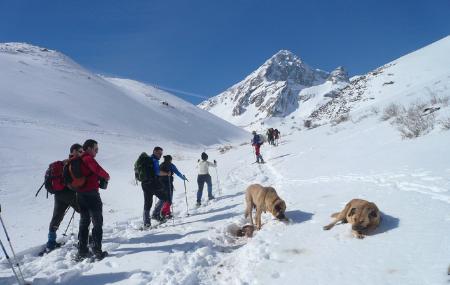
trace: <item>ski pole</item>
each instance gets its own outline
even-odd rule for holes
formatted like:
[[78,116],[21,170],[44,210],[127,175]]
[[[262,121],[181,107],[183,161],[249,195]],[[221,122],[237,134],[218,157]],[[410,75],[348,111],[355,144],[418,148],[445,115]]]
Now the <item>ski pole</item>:
[[169,191],[169,197],[171,205],[172,216],[173,226],[174,224],[174,216],[173,203],[173,199],[172,195],[173,197],[172,185],[171,178],[173,177],[169,176],[168,175]]
[[[5,235],[10,246],[11,250],[13,254],[14,261],[19,270],[19,272],[24,284],[26,283],[24,277],[18,261],[14,250],[8,233],[6,229],[5,225],[1,216],[1,204],[0,207],[0,221],[4,230],[5,234]],[[3,246],[3,244],[2,243],[2,247],[8,260],[9,260],[9,258],[6,253],[6,251]],[[13,268],[14,274],[16,274],[16,273]],[[20,285],[20,282],[19,283]]]
[[9,257],[8,253],[7,253],[2,241],[1,240],[0,238],[0,246],[1,246],[6,258],[7,259],[10,266],[16,278],[19,285],[22,284],[22,283],[19,278],[13,265]]
[[63,232],[63,236],[66,236],[66,234],[71,223],[74,217],[75,211],[75,210],[74,208],[73,213],[70,220],[69,219],[69,223],[66,228],[64,234]]
[[45,183],[45,180],[43,183],[39,188],[35,195],[36,198],[43,187]]
[[216,174],[216,178],[218,187],[218,191],[219,195],[222,195],[220,184],[220,182],[218,174],[217,166],[217,164],[215,168]]
[[186,180],[183,180],[185,193],[186,204],[187,210],[187,214],[189,217],[188,204],[187,196],[186,185]]

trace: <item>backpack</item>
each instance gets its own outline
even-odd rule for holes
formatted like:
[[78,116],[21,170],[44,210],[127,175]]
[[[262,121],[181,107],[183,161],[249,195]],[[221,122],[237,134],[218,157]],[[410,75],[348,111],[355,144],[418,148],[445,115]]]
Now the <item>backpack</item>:
[[264,140],[260,134],[258,134],[257,137],[256,143],[260,145],[262,145],[264,142]]
[[140,182],[151,182],[154,180],[155,176],[153,165],[153,161],[151,157],[149,156],[144,152],[142,153],[141,153],[134,165],[135,179]]
[[65,187],[64,183],[63,174],[64,162],[62,161],[56,161],[52,163],[51,163],[45,173],[45,175],[44,184],[46,189],[49,193],[53,194],[59,191],[62,191]]
[[70,189],[75,191],[79,189],[85,185],[87,180],[87,177],[82,174],[81,169],[81,164],[83,163],[81,157],[76,157],[69,159],[69,160],[64,166],[63,172],[64,184]]

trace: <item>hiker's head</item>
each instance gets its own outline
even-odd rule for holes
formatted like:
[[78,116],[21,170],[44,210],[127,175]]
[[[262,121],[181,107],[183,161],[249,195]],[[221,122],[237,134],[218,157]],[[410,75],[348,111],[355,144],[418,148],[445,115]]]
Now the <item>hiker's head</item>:
[[172,160],[172,156],[170,155],[165,155],[164,158],[164,162],[171,162]]
[[208,159],[208,156],[204,151],[201,155],[201,159],[205,161]]
[[163,149],[161,148],[162,147],[156,146],[153,151],[153,155],[158,159],[160,159],[163,153]]
[[83,148],[80,144],[77,143],[73,144],[70,148],[70,156],[78,156],[82,154],[83,152]]
[[252,131],[252,134],[255,135],[256,133],[256,131]]
[[91,156],[95,157],[98,152],[98,145],[97,141],[96,141],[92,139],[89,139],[84,142],[83,147],[84,152],[86,152],[90,154]]

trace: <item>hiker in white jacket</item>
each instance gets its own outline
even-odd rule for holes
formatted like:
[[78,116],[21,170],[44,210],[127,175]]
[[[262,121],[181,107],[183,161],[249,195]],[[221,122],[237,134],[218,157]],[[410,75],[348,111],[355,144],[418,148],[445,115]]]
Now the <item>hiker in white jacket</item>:
[[201,206],[201,201],[203,190],[204,184],[206,181],[208,192],[208,200],[214,199],[214,196],[212,194],[212,184],[211,177],[209,173],[209,167],[217,167],[217,163],[214,159],[214,163],[209,162],[207,161],[208,157],[208,156],[204,151],[201,155],[201,160],[198,161],[198,165],[197,167],[199,172],[198,175],[197,180],[198,184],[197,201],[197,206]]

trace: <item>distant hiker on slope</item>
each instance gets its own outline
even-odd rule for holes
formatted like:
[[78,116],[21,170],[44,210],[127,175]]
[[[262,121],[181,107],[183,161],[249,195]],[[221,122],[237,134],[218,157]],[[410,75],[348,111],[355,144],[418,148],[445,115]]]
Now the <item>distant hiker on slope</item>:
[[267,139],[269,143],[269,144],[274,145],[274,132],[273,128],[269,128],[267,131],[266,136],[267,134]]
[[160,199],[155,206],[152,216],[152,218],[162,221],[171,218],[172,216],[170,209],[171,203],[172,205],[174,187],[173,186],[173,179],[174,181],[173,175],[174,173],[183,180],[187,180],[185,175],[181,174],[177,168],[172,162],[172,156],[166,155],[164,158],[164,162],[160,164],[160,172],[159,179],[165,190],[168,195],[169,201],[164,201]]
[[102,259],[107,255],[107,251],[102,251],[102,242],[103,232],[102,228],[103,224],[102,203],[99,192],[100,180],[107,181],[111,178],[109,175],[98,163],[95,159],[99,149],[98,144],[95,140],[87,139],[83,145],[84,152],[81,157],[80,169],[82,175],[86,180],[83,186],[77,189],[77,201],[80,208],[79,238],[78,259],[80,260],[89,256],[88,245],[88,234],[91,221],[93,225],[92,233],[93,243],[93,254],[98,259]]
[[135,176],[137,180],[141,182],[141,186],[144,194],[143,229],[148,229],[151,225],[150,212],[153,202],[153,195],[156,195],[160,200],[165,201],[169,201],[169,193],[165,192],[160,180],[159,181],[160,170],[159,161],[163,153],[163,149],[157,145],[153,150],[153,154],[149,157],[145,152],[140,155],[134,166],[135,170]]
[[197,202],[197,206],[201,206],[201,200],[203,191],[204,183],[206,182],[208,190],[208,199],[211,200],[215,198],[212,194],[212,184],[211,177],[209,173],[209,167],[217,167],[217,163],[214,159],[214,163],[208,162],[208,156],[204,151],[201,155],[201,160],[198,160],[198,166],[197,164],[198,171],[197,184],[198,182]]
[[[53,215],[49,227],[48,240],[46,246],[45,252],[49,252],[61,245],[56,242],[56,233],[65,215],[66,211],[71,206],[76,212],[80,212],[79,207],[76,200],[76,192],[72,190],[65,186],[63,190],[57,191],[54,192],[54,204]],[[80,144],[76,143],[71,146],[70,149],[69,159],[63,161],[63,164],[66,165],[68,161],[72,158],[81,156],[83,152],[83,148]]]
[[277,146],[278,146],[280,135],[280,133],[278,129],[275,129],[274,132],[274,138],[276,145]]
[[261,135],[257,134],[256,131],[252,131],[253,137],[251,141],[252,146],[255,148],[256,162],[257,163],[264,163],[264,161],[262,156],[260,153],[260,148],[263,143],[263,139],[262,139]]

